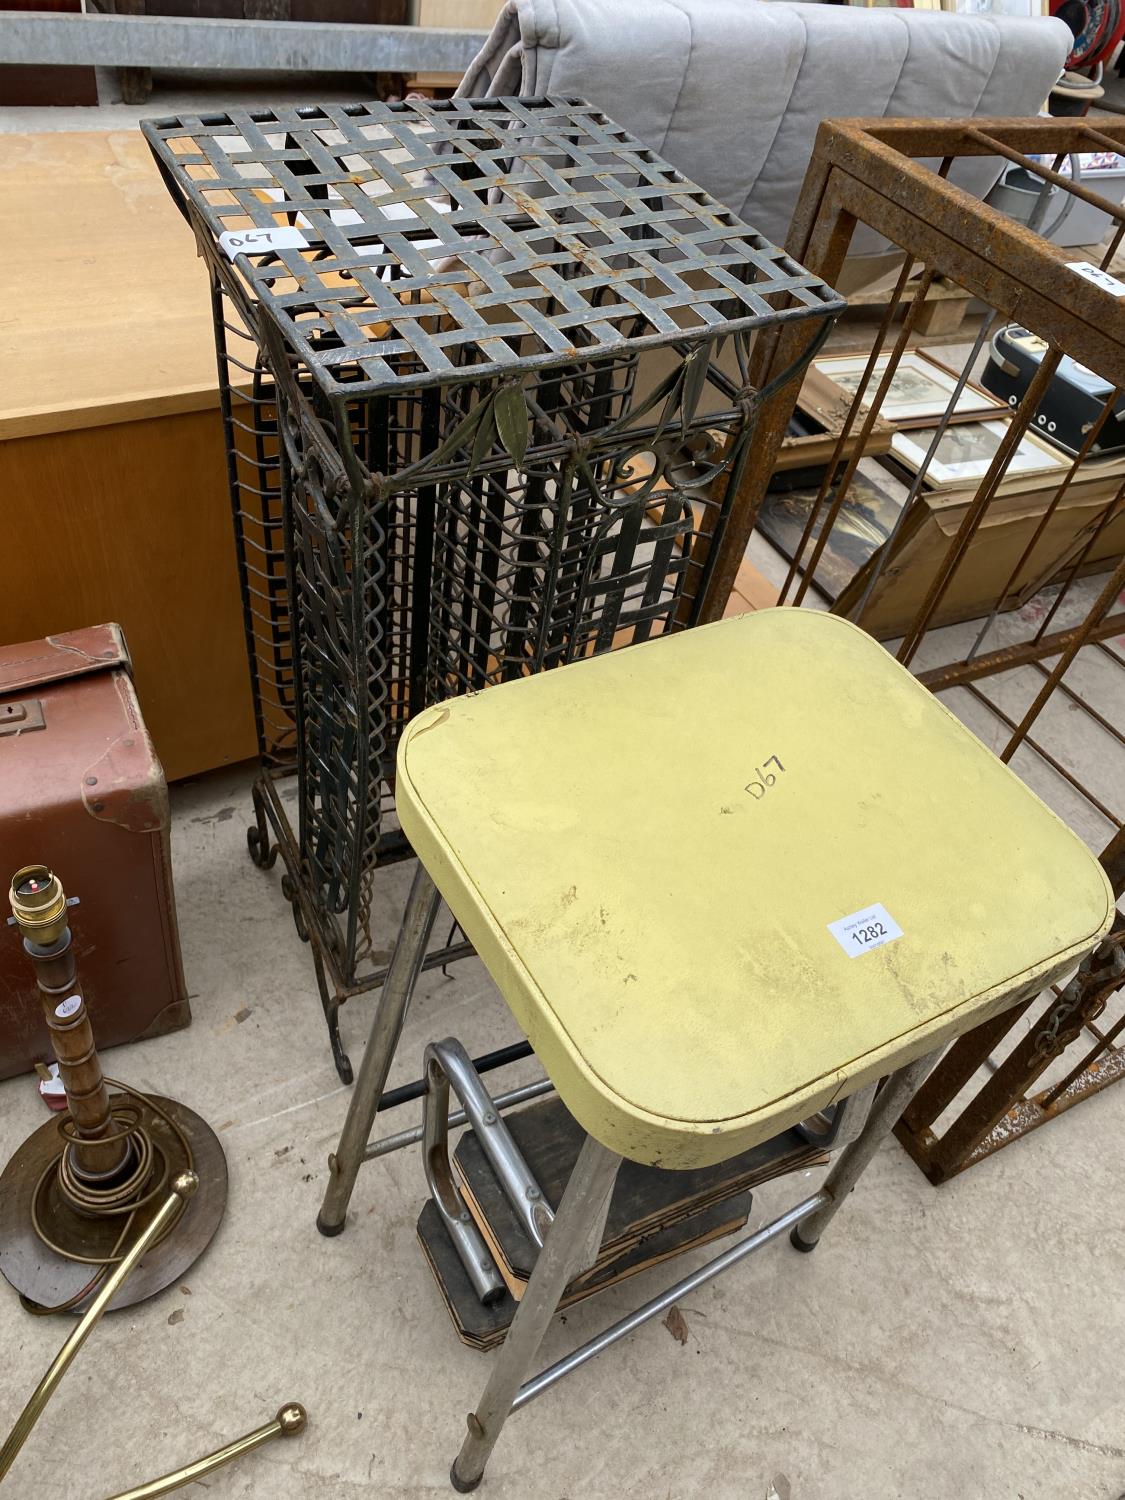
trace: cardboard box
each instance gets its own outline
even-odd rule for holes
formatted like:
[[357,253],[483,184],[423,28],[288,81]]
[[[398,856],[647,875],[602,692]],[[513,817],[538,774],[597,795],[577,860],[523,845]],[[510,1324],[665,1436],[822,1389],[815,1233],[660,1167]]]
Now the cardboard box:
[[[1085,466],[1091,477],[1074,481],[1047,522],[1028,557],[1024,556],[1058,488],[1058,477],[1046,474],[1001,488],[989,506],[958,567],[930,624],[939,626],[987,616],[997,605],[1002,609],[1016,609],[1074,560],[1119,494],[1125,469],[1119,460],[1108,464]],[[952,546],[971,503],[973,492],[947,491],[921,495],[901,529],[862,617],[862,626],[882,640],[902,636],[914,620]],[[1117,500],[1119,511],[1103,529],[1081,571],[1098,571],[1125,552],[1125,502]],[[882,548],[859,572],[837,599],[836,611],[852,618],[882,553]]]

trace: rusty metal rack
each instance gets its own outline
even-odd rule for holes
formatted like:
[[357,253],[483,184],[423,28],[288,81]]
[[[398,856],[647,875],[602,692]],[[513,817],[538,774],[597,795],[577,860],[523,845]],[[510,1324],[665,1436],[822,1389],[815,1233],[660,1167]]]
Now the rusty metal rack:
[[[791,256],[836,285],[859,227],[881,236],[894,283],[881,319],[871,325],[870,354],[852,362],[854,399],[831,461],[805,492],[787,551],[771,543],[768,519],[778,491],[774,462],[796,395],[786,388],[762,409],[760,442],[749,457],[714,587],[716,596],[735,582],[738,568],[766,569],[777,603],[837,610],[876,634],[1056,808],[1101,856],[1119,901],[1125,891],[1125,724],[1112,716],[1125,688],[1125,459],[1119,423],[1125,412],[1125,282],[1115,275],[1125,230],[1125,211],[1060,171],[1070,153],[1125,151],[1125,121],[846,121],[823,124],[786,244]],[[898,1125],[898,1137],[933,1182],[943,1181],[1125,1074],[1125,1001],[1120,918],[1116,936],[1073,981],[966,1035],[941,1061]],[[826,588],[824,568],[863,504],[864,438],[879,415],[894,420],[897,375],[904,357],[921,345],[917,319],[938,276],[976,299],[958,350],[941,341],[949,396],[926,430],[894,441],[877,474],[896,481],[898,510],[848,587]],[[945,509],[934,477],[943,443],[980,394],[977,384],[997,333],[1013,327],[1034,342],[1039,367],[994,416],[1001,426],[956,505]],[[1055,429],[1050,406],[1053,377],[1076,364],[1101,379],[1099,401],[1070,452],[1056,451],[1033,505],[1027,499],[1006,551],[998,552],[1004,518],[1019,513],[1019,454]],[[955,185],[964,157],[1023,165],[1042,185],[1030,226],[1018,223]],[[1063,250],[1036,234],[1052,190],[1099,206],[1111,228],[1097,254]],[[780,329],[759,347],[751,379],[764,386],[800,347],[800,330]],[[904,541],[924,517],[934,536],[926,566],[908,572]],[[1098,779],[1078,763],[1095,743],[1112,769]],[[968,587],[973,565],[996,557],[988,590]],[[1100,439],[1116,430],[1117,460],[1108,463]],[[815,360],[809,379],[831,367],[831,347]]]
[[[338,1072],[351,1081],[337,1026],[339,1004],[385,979],[370,913],[376,864],[410,853],[392,818],[397,737],[411,713],[440,698],[691,625],[720,610],[713,582],[759,409],[813,354],[844,302],[596,109],[574,99],[437,101],[226,112],[149,121],[143,128],[171,193],[189,220],[210,271],[249,652],[262,762],[249,845],[256,863],[269,867],[280,849],[297,929],[309,942]],[[792,360],[775,364],[767,388],[753,384],[749,370],[762,335],[790,325],[803,330]],[[681,483],[683,452],[690,445],[703,458],[707,493]],[[435,965],[468,948],[453,941],[427,957]]]

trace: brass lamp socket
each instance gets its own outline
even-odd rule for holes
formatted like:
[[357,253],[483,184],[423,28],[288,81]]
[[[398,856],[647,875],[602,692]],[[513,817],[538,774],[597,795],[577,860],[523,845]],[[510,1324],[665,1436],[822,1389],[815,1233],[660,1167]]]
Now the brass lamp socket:
[[25,939],[41,947],[49,947],[57,942],[67,927],[68,917],[66,898],[60,881],[46,866],[33,864],[19,869],[12,879],[9,894],[10,905],[16,922]]

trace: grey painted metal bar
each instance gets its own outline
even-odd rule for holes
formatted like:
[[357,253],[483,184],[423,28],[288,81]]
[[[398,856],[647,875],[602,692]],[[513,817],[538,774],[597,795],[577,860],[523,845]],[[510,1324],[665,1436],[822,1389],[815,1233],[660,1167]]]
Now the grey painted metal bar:
[[0,64],[61,65],[89,64],[124,67],[188,68],[346,72],[462,72],[487,39],[487,32],[446,28],[148,16],[81,14],[16,11],[5,14],[0,29]]
[[[416,1144],[422,1140],[424,1135],[424,1126],[420,1125],[368,1143],[364,1156],[364,1161],[372,1160]],[[499,1112],[521,1103],[555,1092],[555,1085],[548,1079],[542,1079],[536,1082],[497,1096],[492,1103]],[[451,1129],[465,1124],[469,1118],[462,1108],[449,1116],[448,1124]]]
[[826,1192],[822,1190],[809,1197],[620,1320],[521,1386],[510,1410],[517,1411],[535,1399],[552,1385],[651,1319],[666,1311],[674,1304],[749,1255],[793,1227],[802,1219],[831,1202]]

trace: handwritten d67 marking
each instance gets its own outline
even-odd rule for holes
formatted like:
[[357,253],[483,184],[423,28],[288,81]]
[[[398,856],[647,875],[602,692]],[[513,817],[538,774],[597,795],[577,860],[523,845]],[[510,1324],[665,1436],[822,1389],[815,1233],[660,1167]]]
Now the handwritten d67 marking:
[[763,766],[754,768],[758,779],[747,783],[744,789],[753,796],[756,800],[760,800],[766,795],[767,789],[773,787],[777,781],[777,775],[765,769],[772,764],[776,765],[779,773],[784,773],[785,768],[776,755],[772,755],[765,761]]

